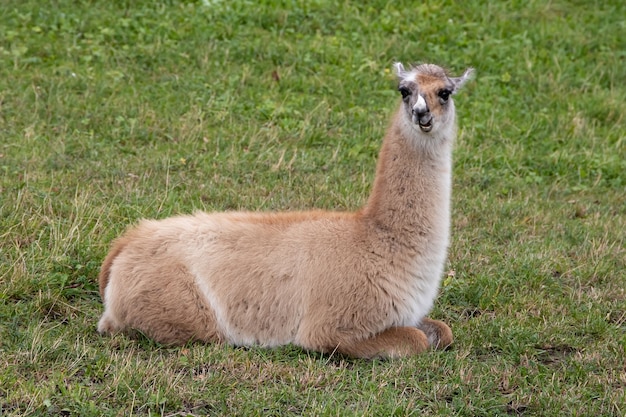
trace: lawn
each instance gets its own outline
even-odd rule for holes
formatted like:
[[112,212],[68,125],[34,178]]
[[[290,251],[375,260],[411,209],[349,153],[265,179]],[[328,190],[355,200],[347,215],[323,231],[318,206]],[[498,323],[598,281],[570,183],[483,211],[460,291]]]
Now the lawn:
[[[626,2],[616,0],[600,2],[575,0],[488,2],[415,1],[239,0],[99,2],[4,0],[0,7],[0,416],[107,416],[296,415],[625,416],[626,405]],[[202,210],[358,210],[371,190],[378,150],[389,119],[399,100],[392,69],[394,61],[439,63],[458,76],[468,65],[476,68],[476,77],[455,97],[460,131],[454,154],[452,241],[446,275],[432,316],[450,324],[456,338],[453,348],[402,360],[357,360],[306,352],[291,346],[271,350],[195,344],[177,348],[161,346],[145,338],[103,337],[94,330],[102,309],[96,278],[111,241],[141,218],[159,218]]]

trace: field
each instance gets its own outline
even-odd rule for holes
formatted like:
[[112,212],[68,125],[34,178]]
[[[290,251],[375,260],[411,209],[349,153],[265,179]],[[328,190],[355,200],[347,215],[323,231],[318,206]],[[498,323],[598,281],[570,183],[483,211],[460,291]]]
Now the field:
[[[100,2],[4,0],[0,7],[0,416],[202,416],[206,415],[437,416],[626,416],[626,2],[573,0],[489,2],[416,1],[239,0]],[[394,61],[439,63],[458,76],[468,66],[476,67],[476,77],[455,97],[460,131],[454,154],[452,241],[446,275],[432,316],[450,324],[456,338],[453,348],[402,360],[355,360],[303,351],[291,346],[271,350],[194,344],[178,348],[161,346],[145,338],[101,337],[94,328],[103,309],[97,287],[98,270],[112,240],[141,218],[159,218],[202,210],[356,210],[371,190],[378,150],[389,119],[399,100],[392,68]]]

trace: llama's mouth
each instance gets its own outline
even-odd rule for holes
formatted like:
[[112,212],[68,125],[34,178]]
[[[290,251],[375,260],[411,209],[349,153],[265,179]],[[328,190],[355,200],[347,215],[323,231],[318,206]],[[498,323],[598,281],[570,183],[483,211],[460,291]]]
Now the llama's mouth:
[[420,114],[413,113],[412,118],[413,123],[418,125],[421,131],[426,133],[431,131],[433,127],[433,118],[431,114],[427,112],[428,113]]
[[423,132],[430,132],[432,129],[432,119],[426,123],[418,122],[418,124],[420,128]]

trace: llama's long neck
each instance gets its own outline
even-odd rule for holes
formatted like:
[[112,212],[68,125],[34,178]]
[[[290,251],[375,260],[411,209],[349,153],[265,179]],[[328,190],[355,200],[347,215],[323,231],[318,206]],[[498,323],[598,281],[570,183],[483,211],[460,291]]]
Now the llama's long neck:
[[380,154],[372,193],[362,213],[370,234],[375,238],[382,247],[388,246],[389,252],[395,252],[404,248],[410,252],[422,253],[429,247],[435,250],[447,247],[450,220],[451,168],[451,154],[455,134],[454,119],[449,128],[435,137],[420,132],[418,127],[407,120],[401,108],[395,116],[384,140]]

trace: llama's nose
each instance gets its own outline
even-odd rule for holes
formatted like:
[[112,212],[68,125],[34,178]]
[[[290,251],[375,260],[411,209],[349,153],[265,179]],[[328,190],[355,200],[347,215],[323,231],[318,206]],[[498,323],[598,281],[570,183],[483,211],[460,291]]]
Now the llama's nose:
[[430,113],[428,108],[424,109],[413,109],[413,114],[419,118],[421,119],[422,118],[429,116]]

